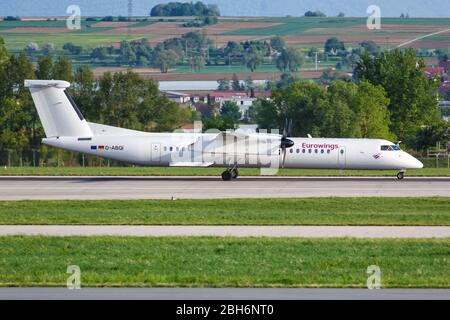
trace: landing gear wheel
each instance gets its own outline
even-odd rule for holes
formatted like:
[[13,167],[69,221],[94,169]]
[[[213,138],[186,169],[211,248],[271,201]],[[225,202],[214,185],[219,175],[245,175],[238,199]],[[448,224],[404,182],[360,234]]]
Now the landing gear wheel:
[[232,174],[230,170],[227,170],[222,173],[222,178],[224,181],[228,181],[232,179]]
[[404,172],[400,172],[397,174],[397,178],[400,180],[402,180],[404,177]]
[[233,169],[232,171],[231,169],[231,173],[232,179],[234,179],[238,178],[239,174],[237,169]]

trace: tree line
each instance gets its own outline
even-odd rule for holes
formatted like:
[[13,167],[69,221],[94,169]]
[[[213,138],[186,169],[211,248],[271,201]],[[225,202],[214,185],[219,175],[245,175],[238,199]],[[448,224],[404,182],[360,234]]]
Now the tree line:
[[357,62],[354,72],[354,79],[333,81],[328,87],[313,82],[301,81],[287,75],[273,88],[271,100],[261,100],[256,103],[251,112],[253,117],[261,128],[282,128],[285,119],[293,119],[293,133],[296,137],[309,135],[326,137],[383,138],[393,141],[402,140],[408,148],[424,151],[438,141],[443,142],[448,141],[450,132],[448,122],[442,120],[437,104],[439,97],[438,90],[440,78],[428,79],[424,76],[425,64],[423,59],[418,59],[413,49],[382,52],[375,56],[366,51]]
[[170,2],[166,4],[158,4],[151,9],[150,15],[154,17],[157,16],[199,16],[203,17],[210,16],[220,16],[220,11],[217,5],[211,4],[207,5],[199,1],[195,3],[191,2],[180,3],[182,2]]
[[[224,47],[215,47],[212,39],[207,37],[205,31],[193,31],[185,34],[180,37],[168,39],[158,44],[152,49],[146,40],[132,41],[122,41],[119,47],[107,46],[99,46],[90,50],[88,54],[93,63],[99,62],[109,65],[111,62],[119,66],[137,67],[152,67],[160,69],[162,73],[166,73],[176,65],[182,63],[186,64],[194,71],[198,71],[206,65],[243,65],[251,71],[255,71],[264,63],[274,63],[281,72],[291,72],[298,71],[304,63],[304,56],[299,49],[287,46],[282,38],[277,36],[267,41],[245,41],[241,42],[229,41]],[[53,56],[57,54],[55,45],[51,43],[46,44],[41,47],[36,43],[30,41],[23,50],[30,58],[36,60],[40,55]],[[83,47],[69,42],[61,46],[65,54],[77,56],[83,53]]]

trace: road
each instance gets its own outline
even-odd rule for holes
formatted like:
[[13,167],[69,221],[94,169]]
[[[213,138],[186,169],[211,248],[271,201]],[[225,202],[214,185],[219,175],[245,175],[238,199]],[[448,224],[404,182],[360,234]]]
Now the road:
[[217,177],[175,177],[170,177],[0,177],[0,200],[36,200],[53,199],[57,200],[68,199],[90,200],[133,199],[155,199],[188,198],[192,199],[213,198],[274,198],[342,196],[409,196],[413,197],[424,196],[450,196],[450,177],[407,177],[401,181],[393,177],[245,177],[241,177],[236,180],[225,182]]
[[116,300],[121,299],[128,300],[325,300],[420,300],[450,300],[450,289],[381,289],[377,290],[359,289],[321,289],[269,288],[197,288],[82,288],[78,290],[71,290],[64,288],[0,288],[0,300],[21,300],[25,299],[38,300],[76,300],[80,299],[91,300]]
[[35,236],[39,235],[46,236],[143,236],[151,237],[172,236],[204,236],[227,237],[275,237],[290,238],[294,237],[307,238],[341,238],[345,237],[360,238],[450,238],[450,226],[433,226],[429,227],[419,226],[131,226],[115,225],[96,226],[50,225],[46,226],[32,225],[0,225],[0,236],[7,236],[20,235]]

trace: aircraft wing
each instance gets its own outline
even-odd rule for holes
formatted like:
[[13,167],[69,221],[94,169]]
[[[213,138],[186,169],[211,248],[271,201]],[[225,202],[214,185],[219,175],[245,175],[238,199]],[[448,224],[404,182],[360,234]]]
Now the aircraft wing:
[[214,164],[213,162],[172,162],[168,164],[171,167],[208,167]]

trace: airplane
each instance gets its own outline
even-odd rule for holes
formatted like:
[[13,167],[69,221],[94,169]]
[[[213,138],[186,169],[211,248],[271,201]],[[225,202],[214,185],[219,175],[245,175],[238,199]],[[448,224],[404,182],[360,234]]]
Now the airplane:
[[288,137],[286,127],[282,133],[250,133],[237,131],[189,132],[155,133],[138,131],[89,122],[85,119],[66,89],[70,87],[70,83],[58,80],[25,80],[25,87],[29,88],[46,136],[42,141],[46,145],[127,163],[148,166],[195,167],[221,167],[226,168],[222,175],[223,180],[228,181],[239,177],[238,168],[252,167],[270,170],[281,168],[346,169],[398,170],[397,179],[403,179],[407,169],[419,169],[424,166],[421,162],[400,148],[398,144],[382,139],[360,139],[336,138]]

